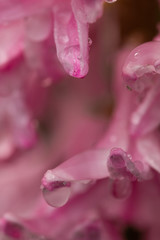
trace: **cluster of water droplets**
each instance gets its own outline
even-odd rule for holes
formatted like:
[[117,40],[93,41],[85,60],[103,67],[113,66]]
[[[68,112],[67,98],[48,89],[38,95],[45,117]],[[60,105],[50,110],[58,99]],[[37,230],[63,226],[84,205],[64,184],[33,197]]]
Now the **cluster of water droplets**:
[[128,154],[121,149],[119,148],[113,148],[108,159],[107,166],[110,173],[110,178],[112,179],[112,183],[111,190],[114,196],[118,198],[128,197],[130,195],[132,186],[132,182],[136,180],[140,181],[142,178],[141,172],[143,168],[142,163],[138,161],[133,162],[132,159],[131,155]]

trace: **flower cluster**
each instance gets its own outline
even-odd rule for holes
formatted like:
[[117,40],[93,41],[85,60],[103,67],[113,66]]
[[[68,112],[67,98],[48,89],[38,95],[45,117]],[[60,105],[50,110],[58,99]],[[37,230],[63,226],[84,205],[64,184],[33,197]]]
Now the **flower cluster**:
[[[133,31],[131,36],[122,41],[118,11],[125,2],[120,0],[0,0],[0,135],[0,188],[1,192],[0,201],[0,239],[5,240],[127,240],[159,240],[160,232],[160,223],[159,218],[160,212],[160,113],[159,109],[160,99],[160,39],[158,28],[158,20],[154,25],[157,29],[157,33],[149,41],[145,42],[145,37]],[[158,9],[159,0],[154,0],[155,5]],[[151,3],[146,0],[149,7]]]

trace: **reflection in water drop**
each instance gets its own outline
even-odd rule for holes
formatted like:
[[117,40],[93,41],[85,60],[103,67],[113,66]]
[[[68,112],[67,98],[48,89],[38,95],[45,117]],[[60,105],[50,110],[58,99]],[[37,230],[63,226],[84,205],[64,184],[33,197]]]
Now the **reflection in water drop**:
[[110,156],[110,161],[113,167],[117,168],[121,168],[125,167],[125,162],[123,158],[120,154],[114,154]]
[[62,181],[56,181],[50,184],[52,185],[46,188],[45,186],[43,189],[43,194],[44,198],[49,205],[53,207],[60,207],[64,205],[68,200],[70,196],[71,191],[70,189],[70,185],[72,185],[68,182]]

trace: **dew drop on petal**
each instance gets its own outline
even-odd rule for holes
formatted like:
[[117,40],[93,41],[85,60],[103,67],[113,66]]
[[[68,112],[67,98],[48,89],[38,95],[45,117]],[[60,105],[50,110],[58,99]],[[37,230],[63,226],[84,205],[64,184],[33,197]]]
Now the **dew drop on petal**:
[[66,185],[57,187],[54,187],[52,190],[44,187],[43,190],[43,194],[44,198],[49,205],[53,207],[60,207],[66,204],[69,198],[71,193],[70,186]]
[[113,167],[118,168],[123,168],[125,166],[125,162],[123,158],[120,154],[114,154],[110,156],[110,161]]
[[92,44],[92,39],[90,38],[88,38],[88,45],[91,46]]
[[131,171],[129,168],[130,172],[134,175],[132,176],[135,176],[137,180],[141,181],[143,178],[144,167],[142,162],[138,161],[135,161],[134,164],[134,169],[133,167]]

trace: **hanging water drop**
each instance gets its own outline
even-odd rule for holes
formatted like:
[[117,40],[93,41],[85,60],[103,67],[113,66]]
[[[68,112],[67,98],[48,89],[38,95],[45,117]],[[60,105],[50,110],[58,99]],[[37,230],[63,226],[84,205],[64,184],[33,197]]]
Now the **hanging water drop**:
[[51,184],[49,187],[44,187],[43,190],[43,194],[44,198],[49,205],[53,207],[60,207],[66,204],[70,196],[71,192],[70,188],[71,184],[70,182],[60,181],[56,181],[52,183]]

